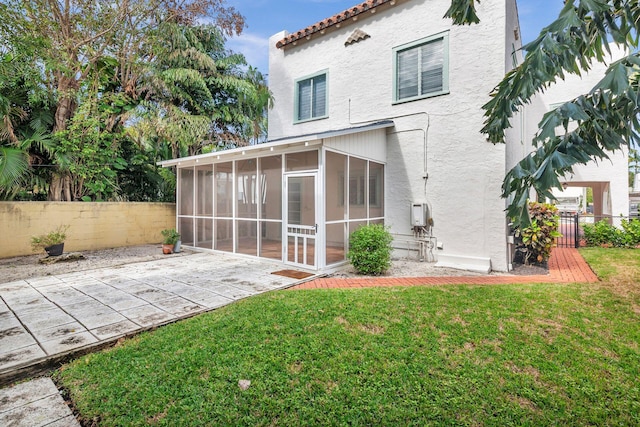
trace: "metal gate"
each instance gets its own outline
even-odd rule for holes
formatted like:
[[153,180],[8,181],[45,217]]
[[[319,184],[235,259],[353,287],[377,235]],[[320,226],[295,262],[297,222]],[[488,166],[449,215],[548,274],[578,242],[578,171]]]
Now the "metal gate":
[[558,231],[563,235],[557,239],[557,247],[574,248],[579,248],[579,213],[561,212],[560,214],[559,229]]

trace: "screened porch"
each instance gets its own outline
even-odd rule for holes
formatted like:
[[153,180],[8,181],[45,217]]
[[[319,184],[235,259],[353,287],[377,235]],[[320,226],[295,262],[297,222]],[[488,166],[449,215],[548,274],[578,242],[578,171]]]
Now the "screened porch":
[[[384,142],[384,128],[371,142],[370,131],[357,137],[341,136],[333,138],[283,144],[274,143],[163,162],[163,166],[177,166],[177,228],[184,246],[199,249],[225,252],[269,259],[312,270],[320,270],[346,262],[349,234],[362,225],[373,223],[384,223],[385,165],[380,159],[385,154],[371,148]],[[376,160],[360,155],[363,151],[378,153]],[[357,149],[358,144],[365,148]]]

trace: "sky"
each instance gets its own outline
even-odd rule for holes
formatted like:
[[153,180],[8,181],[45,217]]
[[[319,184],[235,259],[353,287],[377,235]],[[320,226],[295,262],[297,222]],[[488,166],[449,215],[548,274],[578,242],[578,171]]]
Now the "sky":
[[[268,71],[268,38],[284,29],[291,33],[313,24],[362,2],[364,0],[227,0],[227,5],[235,7],[246,19],[247,26],[241,35],[230,39],[226,45],[232,50],[244,54],[249,64],[257,68],[265,75]],[[540,30],[555,19],[563,6],[563,0],[517,0],[522,35],[524,44],[531,41],[539,34]],[[496,0],[482,0],[486,1],[498,1]]]

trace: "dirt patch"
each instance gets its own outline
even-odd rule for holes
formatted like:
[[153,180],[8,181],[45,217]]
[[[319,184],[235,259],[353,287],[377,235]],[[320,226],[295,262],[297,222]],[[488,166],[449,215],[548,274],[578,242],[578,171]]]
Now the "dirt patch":
[[114,267],[133,263],[184,256],[195,253],[186,250],[176,254],[163,255],[161,245],[142,245],[136,246],[80,252],[84,258],[65,262],[48,265],[40,264],[39,261],[47,256],[40,254],[0,259],[0,283],[6,283],[31,278],[97,269],[97,268]]
[[548,275],[549,273],[548,266],[542,265],[533,265],[517,264],[513,264],[514,269],[510,273],[514,275],[528,276],[533,275]]

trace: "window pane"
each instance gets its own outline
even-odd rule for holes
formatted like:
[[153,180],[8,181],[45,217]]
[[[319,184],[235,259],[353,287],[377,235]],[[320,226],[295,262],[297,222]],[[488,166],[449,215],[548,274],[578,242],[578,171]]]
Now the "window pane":
[[196,169],[196,178],[197,182],[196,199],[196,215],[201,216],[213,216],[213,166],[211,165],[198,167]]
[[220,251],[233,252],[233,220],[220,219],[222,220],[215,220],[215,249]]
[[179,218],[178,232],[179,232],[181,236],[180,239],[183,245],[188,246],[193,246],[194,241],[193,224],[193,218]]
[[232,217],[233,189],[232,164],[231,161],[226,163],[216,164],[214,168],[216,195],[215,213],[213,214],[217,217]]
[[326,92],[327,88],[326,81],[326,75],[322,75],[313,78],[313,117],[321,117],[326,115]]
[[282,225],[278,222],[260,222],[261,232],[261,244],[260,257],[278,260],[282,260]]
[[213,249],[213,219],[206,219],[200,218],[196,220],[196,237],[195,246],[201,248],[209,249]]
[[261,218],[266,219],[271,219],[282,220],[282,156],[274,156],[259,159],[260,173],[260,199],[262,204],[261,211]]
[[237,199],[237,211],[236,216],[240,218],[257,218],[257,204],[258,200],[257,177],[257,163],[256,159],[249,159],[236,162],[236,167],[237,185],[236,189]]
[[300,177],[288,177],[288,193],[287,197],[288,207],[288,224],[295,225],[313,226],[316,225],[315,208],[315,177],[311,176],[304,176]]
[[318,168],[318,150],[299,153],[287,154],[286,157],[286,171],[310,170],[314,170]]
[[413,49],[398,52],[397,57],[397,80],[398,99],[401,99],[418,96],[418,49]]
[[349,160],[349,219],[367,219],[366,204],[367,187],[366,176],[366,171],[367,161],[361,159],[350,157]]
[[326,184],[326,220],[331,221],[344,220],[346,217],[346,207],[345,198],[346,194],[345,187],[346,179],[345,181],[347,156],[328,151],[326,153],[326,172],[325,176]]
[[238,235],[237,252],[243,254],[257,256],[257,229],[258,221],[237,221],[237,231]]
[[343,261],[346,259],[345,230],[345,223],[341,223],[337,224],[326,224],[326,265],[328,265]]
[[438,92],[443,90],[443,86],[444,44],[442,39],[435,41],[427,44],[421,47],[421,94],[426,94],[434,92]]
[[373,218],[384,217],[384,165],[369,161],[369,217]]
[[312,80],[308,79],[298,83],[298,120],[303,120],[310,119],[311,117]]
[[179,195],[180,198],[179,203],[179,215],[193,215],[194,211],[194,170],[191,168],[183,168],[179,169],[180,177],[179,185],[180,190]]

